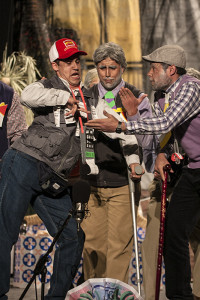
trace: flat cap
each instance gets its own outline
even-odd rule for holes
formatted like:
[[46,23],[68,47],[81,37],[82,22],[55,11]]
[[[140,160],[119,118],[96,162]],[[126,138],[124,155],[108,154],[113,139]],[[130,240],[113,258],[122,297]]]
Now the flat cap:
[[186,65],[186,56],[185,52],[183,48],[177,45],[165,45],[159,48],[158,48],[150,54],[142,57],[145,61],[153,62],[164,63],[185,69]]

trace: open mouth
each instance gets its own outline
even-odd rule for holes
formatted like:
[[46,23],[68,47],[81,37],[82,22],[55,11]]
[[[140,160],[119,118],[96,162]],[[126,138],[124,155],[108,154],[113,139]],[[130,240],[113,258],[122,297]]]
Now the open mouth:
[[80,78],[80,77],[79,73],[75,72],[77,73],[73,73],[71,76],[73,77]]

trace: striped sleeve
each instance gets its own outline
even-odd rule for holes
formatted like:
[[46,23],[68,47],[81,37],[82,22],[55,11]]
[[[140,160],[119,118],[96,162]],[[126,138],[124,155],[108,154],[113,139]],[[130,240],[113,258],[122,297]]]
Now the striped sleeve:
[[200,95],[200,91],[199,87],[196,83],[192,82],[186,82],[182,87],[174,99],[173,99],[165,113],[157,117],[150,118],[146,119],[142,118],[137,122],[135,121],[131,121],[126,123],[127,129],[126,133],[129,134],[137,133],[140,134],[159,134],[166,133],[193,117],[200,112],[200,107],[199,103]]

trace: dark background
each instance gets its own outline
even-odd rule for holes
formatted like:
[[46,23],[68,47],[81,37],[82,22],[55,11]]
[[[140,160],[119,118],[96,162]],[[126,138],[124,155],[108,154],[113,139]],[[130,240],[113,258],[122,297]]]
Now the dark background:
[[[27,55],[32,56],[37,62],[37,66],[43,76],[50,76],[52,73],[48,58],[48,52],[51,45],[54,40],[67,36],[75,40],[79,45],[80,39],[77,35],[75,30],[58,27],[54,23],[54,4],[55,0],[1,0],[0,5],[0,63],[2,60],[3,52],[7,43],[7,57],[14,51],[25,51]],[[193,67],[200,71],[200,0],[139,0],[140,9],[141,31],[141,48],[143,55],[149,54],[153,50],[165,44],[177,44],[183,47],[186,51],[188,55],[187,60],[187,67]],[[149,83],[146,76],[147,70],[147,66],[144,62],[143,67],[144,89],[149,95],[150,91]],[[104,0],[105,3],[109,0]]]

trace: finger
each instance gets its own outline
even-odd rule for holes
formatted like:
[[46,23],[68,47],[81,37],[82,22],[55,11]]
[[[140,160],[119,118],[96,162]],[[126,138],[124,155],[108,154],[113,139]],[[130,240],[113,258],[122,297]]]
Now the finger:
[[99,126],[97,124],[89,123],[89,121],[84,124],[88,127],[89,127],[99,130]]
[[159,171],[155,169],[154,172],[154,174],[160,174],[160,172]]
[[110,115],[105,109],[103,112],[103,113],[105,116],[109,118],[110,117],[112,117],[111,113]]
[[92,124],[96,123],[96,122],[95,118],[94,120],[88,120],[87,123],[84,124]]
[[73,116],[74,116],[77,110],[77,106],[76,108],[72,108],[71,113]]
[[127,96],[136,98],[131,91],[127,88],[126,89]]
[[122,93],[125,91],[125,87],[121,87],[119,92]]
[[160,172],[158,170],[154,170],[154,178],[155,178],[160,180],[161,178]]
[[95,120],[89,120],[84,124],[88,124],[95,125],[99,124],[99,121],[98,121],[94,119]]
[[119,92],[120,96],[125,97],[126,95],[126,89],[123,87],[122,87]]
[[154,178],[158,180],[161,180],[162,179],[160,174],[156,173],[158,174],[154,174]]
[[78,111],[84,112],[88,114],[91,113],[91,112],[83,108],[78,108]]
[[141,180],[141,176],[135,175],[137,176],[132,176],[131,179],[133,181],[140,181]]
[[70,110],[69,112],[65,113],[66,114],[64,115],[69,117],[70,116],[71,118],[72,114],[72,111]]
[[79,103],[81,101],[78,101],[78,100],[71,97],[70,97],[67,102],[67,104],[74,105],[75,103],[75,105]]
[[68,111],[64,114],[67,116],[72,115],[74,115],[77,110],[77,105],[73,104],[75,105],[72,105],[69,109],[68,107]]
[[142,174],[136,174],[135,171],[132,171],[130,174],[130,176],[131,178],[140,179],[145,172],[143,171],[142,170]]
[[91,127],[96,129],[100,129],[101,128],[100,125],[101,127],[101,122],[94,120],[88,120],[85,124],[86,126]]
[[145,94],[143,95],[139,98],[138,99],[139,105],[144,99],[145,97],[146,99],[147,95],[148,94]]

